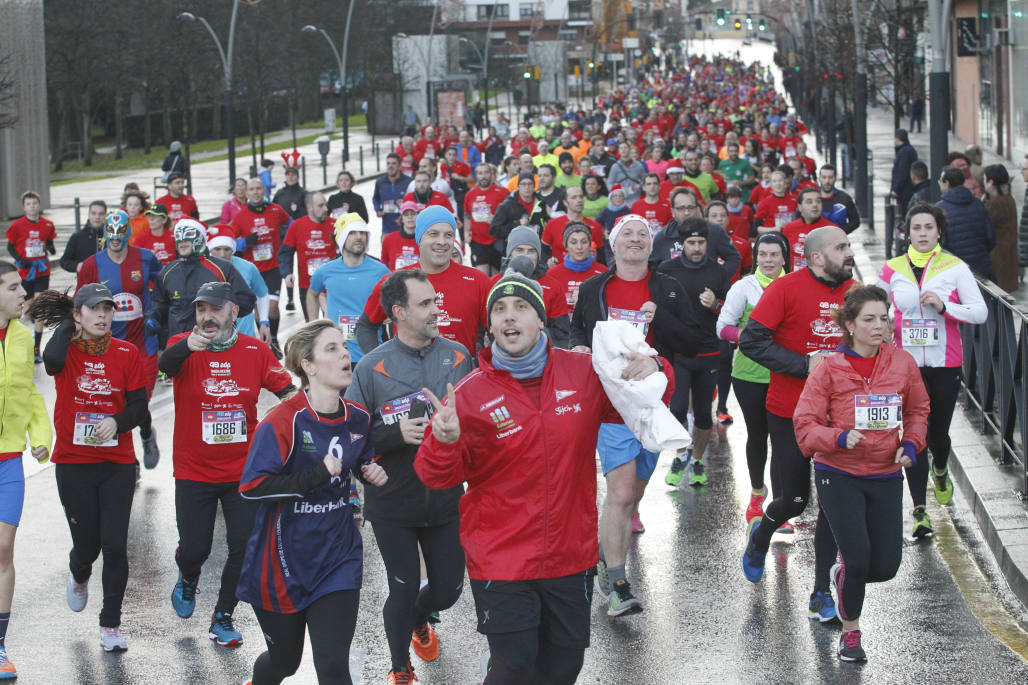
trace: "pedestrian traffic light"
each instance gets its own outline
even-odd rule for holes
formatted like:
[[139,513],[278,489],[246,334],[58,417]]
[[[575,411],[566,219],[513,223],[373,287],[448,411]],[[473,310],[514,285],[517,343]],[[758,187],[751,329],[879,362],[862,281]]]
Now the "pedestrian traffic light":
[[746,18],[746,22],[749,28],[750,27],[751,27],[753,23],[752,15],[747,14]]
[[530,79],[531,77],[531,68],[530,66],[526,66],[525,70],[523,73],[523,78],[526,79]]
[[764,19],[760,17],[758,25],[758,30],[761,31],[765,31],[766,29],[766,24]]
[[717,11],[716,22],[718,26],[724,26],[726,22],[725,13],[725,9],[718,9]]
[[742,22],[738,19],[737,18],[734,22],[734,28],[737,30],[741,30],[742,24]]
[[540,67],[535,65],[534,70],[534,76],[535,80],[539,80],[540,78]]

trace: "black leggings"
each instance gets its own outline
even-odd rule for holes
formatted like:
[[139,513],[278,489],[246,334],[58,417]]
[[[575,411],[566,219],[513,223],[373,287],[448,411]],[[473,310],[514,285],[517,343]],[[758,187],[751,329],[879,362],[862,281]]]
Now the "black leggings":
[[120,626],[122,604],[129,573],[127,546],[129,522],[135,487],[135,464],[118,464],[110,462],[81,464],[56,464],[55,475],[59,496],[67,518],[73,544],[69,557],[69,568],[76,582],[83,583],[90,579],[92,565],[102,551],[103,555],[102,583],[103,587],[103,604],[99,617],[99,626],[113,628]]
[[720,343],[720,349],[717,390],[718,390],[717,405],[717,411],[720,413],[727,413],[727,401],[732,385],[732,372],[734,353],[736,347],[733,343],[722,340]]
[[960,389],[961,367],[923,367],[920,372],[931,402],[926,439],[927,449],[918,454],[916,463],[913,467],[905,469],[909,491],[915,507],[924,507],[926,502],[926,491],[929,478],[929,462],[926,452],[931,451],[933,462],[936,468],[941,470],[947,467],[951,446],[949,431]]
[[[768,411],[767,417],[772,449],[771,467],[773,484],[778,479],[780,491],[767,507],[754,539],[758,550],[765,553],[769,547],[771,537],[780,525],[789,519],[800,515],[806,508],[810,493],[811,463],[802,453],[797,443],[792,419],[778,416]],[[837,547],[824,512],[819,510],[814,536],[815,562],[814,591],[829,591],[829,568],[836,561]]]
[[307,308],[306,297],[309,288],[304,288],[300,287],[299,290],[299,302],[304,318],[305,323],[310,321]]
[[487,635],[490,651],[489,669],[483,685],[520,685],[524,683],[532,683],[540,685],[573,685],[583,665],[585,648],[581,648],[557,645],[540,638],[538,628],[526,630]]
[[253,610],[263,631],[268,649],[256,659],[253,669],[252,685],[277,685],[297,671],[302,659],[306,630],[310,635],[315,668],[320,685],[352,685],[349,668],[349,652],[357,620],[360,591],[356,590],[335,591],[319,598],[302,611],[291,614],[276,613],[254,606]]
[[821,510],[827,516],[835,539],[838,545],[842,569],[839,575],[837,606],[839,615],[846,620],[855,621],[860,617],[867,583],[882,582],[894,577],[899,567],[902,553],[902,483],[900,478],[884,479],[861,478],[829,471],[815,470],[815,481]]
[[[394,670],[405,667],[409,660],[409,650],[413,630],[426,624],[431,613],[450,608],[460,597],[464,584],[465,558],[459,535],[459,519],[442,525],[430,527],[408,527],[372,522],[373,531],[386,568],[389,586],[389,594],[383,608],[383,620]],[[420,578],[419,544],[423,554],[429,583],[419,590]]]
[[[747,431],[746,450],[747,465],[752,489],[757,490],[763,488],[765,483],[764,476],[768,452],[768,414],[766,410],[766,400],[769,384],[754,382],[732,378],[733,387],[742,412]],[[771,470],[772,495],[781,494],[776,472]]]
[[212,548],[217,508],[220,500],[225,523],[228,554],[223,571],[215,611],[231,613],[237,604],[236,592],[247,541],[254,527],[257,503],[242,498],[238,491],[238,483],[210,483],[176,479],[175,486],[176,515],[179,539],[175,560],[184,579],[195,581],[199,578],[202,566],[210,554]]
[[[702,430],[709,429],[713,426],[711,408],[714,390],[717,386],[718,354],[693,357],[676,356],[673,366],[675,377],[675,391],[670,403],[670,409],[676,419],[685,424],[690,406],[690,396],[695,428]],[[695,455],[698,460],[704,455]]]

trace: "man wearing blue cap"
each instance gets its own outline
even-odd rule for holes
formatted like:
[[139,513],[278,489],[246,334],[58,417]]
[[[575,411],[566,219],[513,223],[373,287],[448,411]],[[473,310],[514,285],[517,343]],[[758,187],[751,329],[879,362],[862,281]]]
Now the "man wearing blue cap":
[[[452,262],[450,257],[457,230],[455,217],[447,208],[433,205],[422,210],[416,219],[415,236],[420,252],[418,263],[404,268],[419,268],[426,273],[436,292],[436,303],[440,311],[438,323],[440,335],[462,344],[474,355],[480,330],[486,326],[485,305],[490,286],[490,279],[477,269]],[[367,353],[379,344],[378,329],[387,319],[381,304],[381,280],[371,293],[357,327],[357,339],[363,352]]]

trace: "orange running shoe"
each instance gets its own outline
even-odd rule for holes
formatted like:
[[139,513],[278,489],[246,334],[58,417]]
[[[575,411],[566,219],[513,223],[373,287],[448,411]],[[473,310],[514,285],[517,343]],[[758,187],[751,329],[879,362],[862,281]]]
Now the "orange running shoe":
[[409,661],[407,665],[403,670],[391,670],[387,677],[387,685],[409,685],[418,680]]
[[16,669],[9,659],[4,647],[0,645],[0,680],[12,680],[18,677]]
[[413,649],[416,655],[423,661],[433,661],[439,656],[439,642],[436,634],[431,624],[427,623],[420,628],[416,628],[413,632],[411,643]]

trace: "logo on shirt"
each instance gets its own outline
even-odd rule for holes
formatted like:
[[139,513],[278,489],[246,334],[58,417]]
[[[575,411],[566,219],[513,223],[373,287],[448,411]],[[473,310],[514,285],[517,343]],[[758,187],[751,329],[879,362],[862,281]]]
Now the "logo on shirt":
[[558,416],[562,416],[569,413],[581,413],[582,411],[580,403],[576,403],[573,405],[560,405],[555,408],[555,412]]
[[572,395],[578,391],[572,390],[555,390],[556,401],[559,402],[563,399]]
[[351,444],[355,443],[364,438],[364,434],[355,433],[351,433],[350,438]]
[[305,451],[315,451],[316,447],[313,440],[312,436],[308,430],[302,430],[302,444],[301,449]]
[[95,395],[112,395],[112,386],[109,380],[105,378],[92,376],[84,374],[76,379],[77,386],[79,391],[91,397]]
[[142,280],[142,270],[132,270],[130,274],[131,280],[138,282]]
[[224,379],[206,378],[203,383],[204,392],[211,396],[220,398],[230,396],[236,396],[240,394],[240,389],[234,379]]
[[501,395],[493,399],[480,406],[480,411],[484,411],[492,407],[501,402],[505,399],[505,395]]
[[335,501],[315,505],[305,501],[294,502],[293,514],[319,514],[332,512],[347,506],[346,497],[344,496]]
[[502,430],[513,424],[509,412],[505,406],[501,406],[495,410],[494,410],[489,413],[490,418],[494,421],[498,430]]

